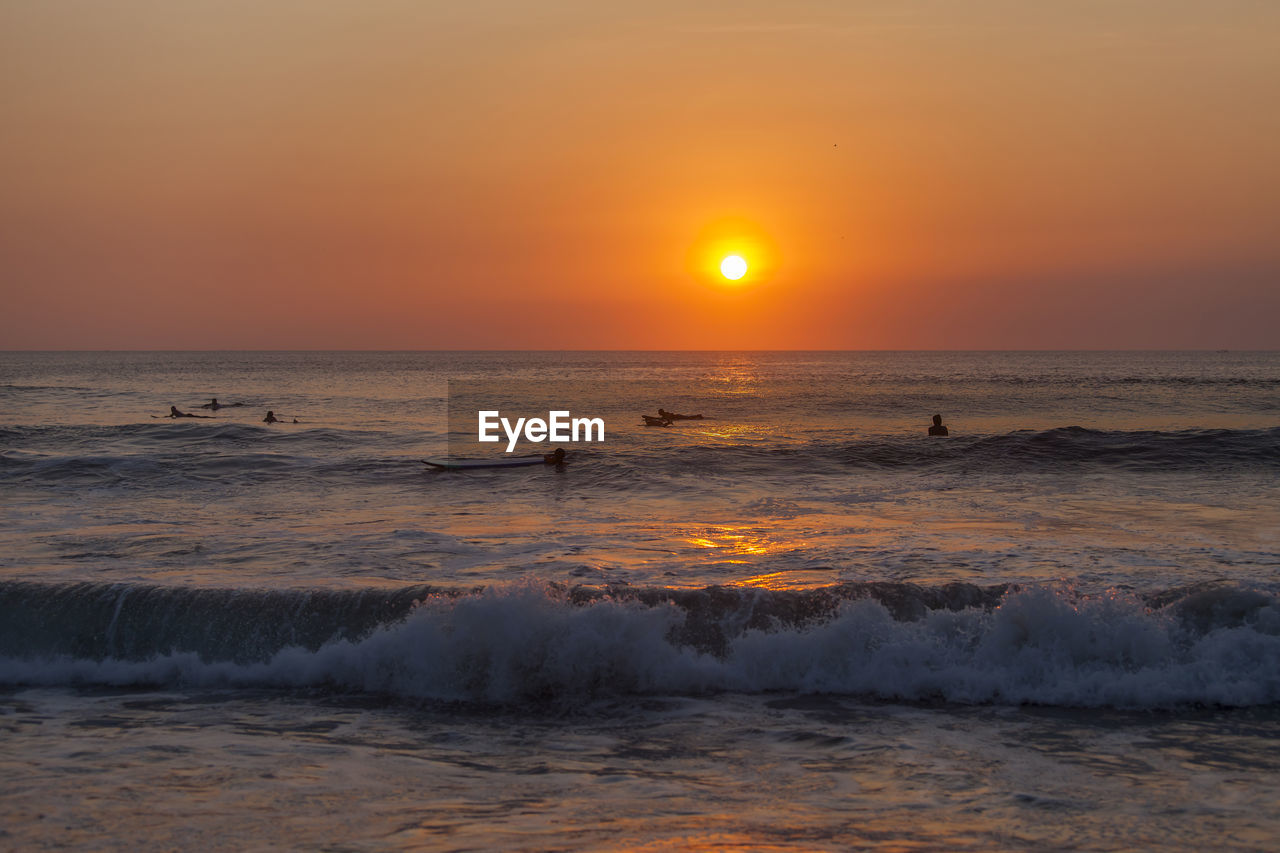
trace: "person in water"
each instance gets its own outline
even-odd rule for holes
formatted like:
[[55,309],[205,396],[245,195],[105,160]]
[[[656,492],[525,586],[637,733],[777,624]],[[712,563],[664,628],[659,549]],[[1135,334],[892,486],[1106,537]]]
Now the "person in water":
[[166,416],[152,416],[154,417],[183,418],[209,418],[210,416],[199,415],[190,413],[186,413],[178,410],[176,406],[171,406],[170,413]]
[[928,428],[928,436],[949,436],[948,428],[942,424],[942,416],[936,413],[933,417],[933,424]]
[[275,416],[273,411],[269,410],[263,420],[264,423],[270,424],[280,422]]
[[232,407],[243,406],[244,404],[240,402],[229,404],[220,404],[215,396],[209,403],[202,404],[201,408],[215,410],[226,407]]
[[703,419],[703,414],[689,415],[685,415],[668,411],[664,409],[660,408],[657,413],[663,418],[669,421],[688,419]]
[[543,456],[545,464],[563,464],[566,454],[564,448],[557,448],[554,452],[545,454]]

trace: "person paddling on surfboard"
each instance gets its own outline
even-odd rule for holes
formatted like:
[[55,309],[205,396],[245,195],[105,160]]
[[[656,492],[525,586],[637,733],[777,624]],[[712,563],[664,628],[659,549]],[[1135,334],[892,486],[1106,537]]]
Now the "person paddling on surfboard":
[[229,404],[220,404],[215,396],[209,403],[201,404],[201,408],[215,410],[226,407],[239,407],[244,405],[244,403],[240,402]]
[[177,409],[176,406],[171,406],[170,413],[165,416],[151,416],[157,418],[207,418],[205,419],[212,417],[183,412]]

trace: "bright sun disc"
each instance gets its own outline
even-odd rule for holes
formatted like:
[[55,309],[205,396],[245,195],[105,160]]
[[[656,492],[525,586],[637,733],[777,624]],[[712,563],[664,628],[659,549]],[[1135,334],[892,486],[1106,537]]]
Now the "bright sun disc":
[[748,264],[741,256],[735,255],[731,255],[724,258],[720,265],[720,270],[723,276],[730,280],[740,280],[746,273],[748,268]]

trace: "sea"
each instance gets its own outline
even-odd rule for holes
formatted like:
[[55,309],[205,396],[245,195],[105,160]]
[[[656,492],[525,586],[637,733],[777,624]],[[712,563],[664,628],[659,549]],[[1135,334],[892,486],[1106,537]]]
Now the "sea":
[[[158,850],[1277,850],[1280,835],[1280,352],[347,352],[0,352],[0,850]],[[529,418],[560,410],[603,421],[603,440],[565,444],[565,463],[452,471],[422,462],[547,453],[551,442],[478,443],[477,411]],[[647,426],[659,408],[704,417]],[[950,435],[926,435],[936,413]],[[167,418],[170,406],[203,418]]]

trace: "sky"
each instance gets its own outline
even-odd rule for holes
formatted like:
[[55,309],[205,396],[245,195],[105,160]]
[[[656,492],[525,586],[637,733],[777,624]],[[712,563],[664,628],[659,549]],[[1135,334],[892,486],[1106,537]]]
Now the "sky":
[[[1071,0],[875,0],[741,2],[429,0],[0,0],[0,349],[1280,349],[1280,4],[1266,0]],[[716,271],[725,253],[747,259],[748,275],[732,284]]]

